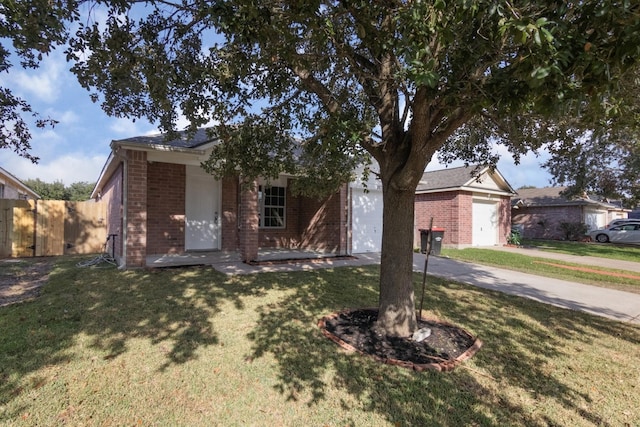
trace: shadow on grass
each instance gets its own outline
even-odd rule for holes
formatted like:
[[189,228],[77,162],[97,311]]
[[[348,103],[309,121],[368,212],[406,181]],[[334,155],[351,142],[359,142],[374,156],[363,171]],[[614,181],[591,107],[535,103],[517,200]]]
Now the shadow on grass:
[[[513,387],[528,392],[533,398],[555,403],[590,423],[603,426],[611,425],[600,413],[583,408],[580,402],[590,402],[590,397],[580,388],[554,374],[547,362],[569,355],[568,341],[591,345],[597,332],[626,340],[633,345],[640,344],[639,328],[498,293],[431,278],[425,307],[434,315],[458,325],[474,333],[484,341],[484,346],[472,361],[478,372],[461,365],[452,373],[414,373],[401,368],[379,364],[362,356],[345,354],[334,344],[323,337],[315,324],[320,316],[349,307],[375,306],[377,302],[377,268],[368,267],[308,273],[296,280],[296,292],[276,303],[261,307],[258,327],[248,337],[254,341],[253,356],[258,357],[270,352],[279,362],[278,389],[292,400],[308,396],[308,404],[313,405],[323,399],[331,399],[330,390],[334,387],[346,388],[367,411],[378,412],[397,425],[515,425],[540,426],[563,424],[562,420],[549,419],[532,414],[531,408],[503,395],[500,389]],[[333,372],[332,381],[323,380],[328,372]],[[421,282],[421,276],[416,275],[414,281],[416,288]]]
[[[347,418],[353,406],[379,414],[397,425],[558,425],[561,421],[536,417],[518,400],[500,393],[502,387],[515,387],[558,404],[591,423],[606,426],[610,424],[600,414],[580,407],[578,403],[590,400],[588,395],[549,370],[546,362],[567,354],[566,342],[575,341],[588,345],[597,338],[595,332],[617,337],[634,345],[640,344],[639,328],[556,308],[514,297],[431,278],[425,306],[434,315],[469,330],[484,341],[483,347],[469,364],[479,372],[461,366],[451,373],[415,373],[398,367],[382,365],[364,357],[346,354],[321,334],[316,322],[321,316],[346,308],[376,306],[378,297],[378,267],[346,268],[308,272],[274,273],[229,278],[208,268],[125,271],[75,268],[74,261],[62,261],[52,273],[41,298],[29,303],[0,309],[0,325],[3,352],[0,356],[0,408],[22,392],[20,378],[51,365],[63,366],[78,357],[68,351],[82,335],[89,337],[88,344],[104,359],[116,358],[128,350],[132,339],[141,338],[166,348],[163,369],[197,359],[200,349],[220,344],[219,331],[214,328],[212,318],[221,313],[223,304],[232,304],[242,311],[246,297],[257,299],[277,291],[278,299],[266,298],[257,309],[259,320],[247,337],[252,343],[251,354],[236,356],[254,359],[269,355],[278,362],[274,375],[277,390],[289,399],[304,402],[311,406],[333,398]],[[14,408],[13,414],[2,414],[7,420],[17,417],[24,408]],[[415,285],[421,284],[421,275],[415,275]],[[355,420],[346,419],[339,422],[357,424]],[[31,387],[38,388],[37,377]]]
[[[137,338],[146,339],[162,348],[166,358],[161,370],[175,364],[182,364],[197,358],[199,348],[215,345],[219,342],[218,332],[214,329],[211,319],[220,309],[220,303],[231,301],[236,307],[242,308],[242,295],[258,295],[266,290],[259,287],[239,287],[223,275],[210,268],[118,271],[115,267],[101,268],[78,268],[75,264],[78,258],[58,258],[56,268],[50,273],[49,281],[42,290],[40,297],[30,302],[0,308],[0,337],[2,341],[0,356],[0,409],[15,396],[24,392],[21,378],[44,367],[65,365],[78,357],[68,351],[76,345],[76,340],[84,338],[95,356],[106,360],[114,359],[128,350],[130,341]],[[15,414],[2,414],[10,419],[19,413],[20,407]]]

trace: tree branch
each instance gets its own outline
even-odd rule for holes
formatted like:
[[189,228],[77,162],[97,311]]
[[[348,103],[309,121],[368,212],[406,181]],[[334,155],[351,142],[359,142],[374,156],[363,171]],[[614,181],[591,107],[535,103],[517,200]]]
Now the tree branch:
[[298,65],[294,65],[291,69],[294,73],[302,82],[306,88],[317,95],[329,113],[334,114],[340,110],[340,105],[334,98],[331,92],[319,80],[315,78],[309,70]]

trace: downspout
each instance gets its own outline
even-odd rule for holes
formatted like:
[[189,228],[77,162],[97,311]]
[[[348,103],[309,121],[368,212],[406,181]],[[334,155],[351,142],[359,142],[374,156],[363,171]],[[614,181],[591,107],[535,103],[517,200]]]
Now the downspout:
[[[127,216],[128,208],[127,210],[128,202],[128,166],[127,155],[122,156],[123,160],[123,164],[122,195],[122,236],[121,240],[122,250],[122,257],[123,261],[120,268],[127,268],[127,228]],[[116,150],[119,151],[119,148]]]

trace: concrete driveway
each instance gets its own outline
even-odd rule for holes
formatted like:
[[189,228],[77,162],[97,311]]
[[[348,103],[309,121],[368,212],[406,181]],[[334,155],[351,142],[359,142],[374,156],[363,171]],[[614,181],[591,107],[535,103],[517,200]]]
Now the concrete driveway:
[[[582,284],[487,266],[452,260],[447,258],[431,256],[428,262],[428,274],[477,286],[524,297],[561,307],[581,311],[622,321],[640,324],[640,295],[611,289]],[[420,272],[424,271],[425,256],[421,254],[414,254],[414,270]],[[640,264],[634,267],[639,268]],[[538,251],[537,256],[541,256]]]

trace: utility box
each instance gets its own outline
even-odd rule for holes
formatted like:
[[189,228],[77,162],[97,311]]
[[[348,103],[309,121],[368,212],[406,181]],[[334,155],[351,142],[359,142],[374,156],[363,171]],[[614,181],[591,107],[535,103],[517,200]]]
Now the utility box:
[[444,235],[445,230],[442,228],[435,228],[429,229],[420,229],[421,243],[421,247],[420,249],[421,253],[425,254],[429,251],[429,254],[439,256],[441,252],[442,246],[442,242]]

